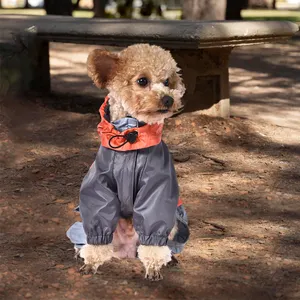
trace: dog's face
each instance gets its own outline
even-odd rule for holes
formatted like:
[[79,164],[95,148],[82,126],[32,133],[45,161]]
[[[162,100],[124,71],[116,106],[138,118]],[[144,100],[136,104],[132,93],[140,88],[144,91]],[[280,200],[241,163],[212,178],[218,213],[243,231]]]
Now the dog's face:
[[89,55],[87,64],[89,77],[90,76],[98,88],[107,88],[114,99],[119,102],[122,106],[131,116],[147,123],[161,123],[166,118],[171,116],[182,108],[182,104],[181,99],[185,91],[185,87],[179,74],[177,66],[169,51],[164,50],[157,46],[151,46],[147,44],[138,44],[129,47],[120,52],[119,55],[101,50],[95,50]]

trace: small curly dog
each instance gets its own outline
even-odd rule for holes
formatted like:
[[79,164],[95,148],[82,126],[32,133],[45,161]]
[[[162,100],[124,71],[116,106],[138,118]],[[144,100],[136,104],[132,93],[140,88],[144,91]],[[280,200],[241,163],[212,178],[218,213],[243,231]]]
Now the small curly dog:
[[185,88],[176,63],[169,52],[159,47],[146,44],[137,44],[127,47],[118,54],[98,49],[91,52],[87,62],[88,74],[98,88],[107,88],[109,93],[100,109],[101,121],[98,126],[101,144],[95,160],[81,185],[79,207],[86,240],[80,249],[75,247],[84,261],[83,272],[97,272],[98,267],[113,257],[124,258],[139,258],[144,265],[146,273],[145,278],[152,280],[162,280],[161,267],[177,259],[172,255],[181,252],[189,236],[186,213],[179,197],[179,190],[172,158],[166,145],[161,139],[164,120],[181,110],[183,106],[181,101]]

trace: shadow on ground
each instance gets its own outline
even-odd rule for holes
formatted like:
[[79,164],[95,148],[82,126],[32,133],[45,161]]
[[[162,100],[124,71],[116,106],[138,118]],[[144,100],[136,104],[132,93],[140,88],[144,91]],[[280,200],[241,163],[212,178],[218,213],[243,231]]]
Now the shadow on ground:
[[[255,48],[252,58],[247,50],[239,50],[233,57],[231,74],[233,98],[233,111],[244,116],[225,119],[187,114],[168,120],[165,126],[164,138],[171,150],[175,159],[178,154],[188,156],[186,162],[175,162],[182,197],[189,215],[191,238],[184,251],[179,257],[181,266],[164,270],[164,282],[150,283],[143,280],[143,269],[139,261],[113,261],[103,266],[95,276],[87,275],[82,276],[77,272],[82,263],[74,260],[72,246],[65,237],[65,232],[72,223],[81,218],[72,211],[78,203],[78,193],[82,179],[92,163],[99,146],[96,128],[99,119],[97,111],[102,98],[89,93],[89,88],[94,89],[83,71],[85,54],[80,54],[79,48],[74,49],[79,70],[76,77],[66,75],[75,73],[71,65],[67,65],[63,76],[57,77],[64,69],[54,68],[52,85],[56,96],[40,99],[8,99],[1,103],[0,137],[2,157],[0,162],[1,196],[0,208],[1,228],[0,293],[3,299],[45,298],[50,299],[194,299],[211,299],[215,300],[232,299],[300,299],[300,237],[299,233],[300,219],[299,201],[300,197],[300,149],[297,130],[287,122],[283,127],[260,121],[268,116],[275,116],[277,120],[283,110],[292,111],[291,105],[298,106],[298,83],[295,77],[299,66],[295,58],[294,65],[281,67],[282,62],[273,58],[288,52],[294,57],[299,57],[293,45],[279,45],[280,49],[266,48]],[[273,106],[266,106],[262,95],[272,97]],[[264,49],[272,54],[254,61]],[[65,87],[74,89],[66,96],[62,97]],[[74,84],[73,78],[80,82],[81,75],[83,85]],[[265,111],[260,110],[259,105],[264,105]],[[84,99],[79,92],[84,90]],[[59,51],[66,51],[63,46]],[[65,60],[60,56],[55,59]],[[285,93],[290,96],[285,100]]]
[[[96,299],[100,296],[104,299],[154,298],[167,299],[271,299],[297,299],[299,291],[299,251],[300,237],[298,232],[300,215],[298,205],[299,191],[299,145],[279,143],[267,137],[267,128],[258,128],[255,123],[235,118],[227,120],[202,116],[183,115],[166,123],[165,139],[173,152],[189,155],[190,159],[183,163],[175,163],[183,199],[190,218],[191,239],[180,259],[180,267],[164,270],[165,281],[154,284],[143,281],[143,270],[138,261],[114,261],[104,266],[96,276],[81,276],[77,271],[81,264],[73,259],[72,247],[65,238],[65,231],[79,217],[72,210],[78,203],[78,192],[82,178],[93,161],[99,144],[95,129],[98,119],[97,114],[83,114],[42,107],[36,103],[13,100],[4,103],[1,115],[5,116],[3,131],[6,135],[3,151],[5,159],[1,165],[1,205],[2,281],[0,287],[5,299],[21,299],[31,294],[38,297],[76,299]],[[270,126],[272,130],[280,131],[284,129]]]

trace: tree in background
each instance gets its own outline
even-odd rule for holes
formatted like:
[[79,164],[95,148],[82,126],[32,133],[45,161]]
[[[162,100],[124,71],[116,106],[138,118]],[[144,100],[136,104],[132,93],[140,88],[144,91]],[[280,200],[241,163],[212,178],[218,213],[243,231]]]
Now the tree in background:
[[[45,2],[44,6],[46,11],[48,15],[65,15],[72,16],[73,10],[74,10],[79,8],[80,0],[45,0]],[[93,0],[94,9],[94,17],[104,18],[105,16],[105,8],[108,2],[108,0]]]
[[48,15],[61,15],[72,16],[73,9],[73,5],[71,0],[45,0],[44,5],[45,10]]
[[116,0],[117,4],[117,11],[120,15],[120,17],[125,18],[132,18],[133,10],[133,0]]
[[93,0],[94,9],[93,7],[94,15],[94,17],[97,18],[104,18],[105,16],[105,8],[108,2],[108,0]]
[[79,9],[80,0],[75,0],[77,1],[72,1],[73,5],[73,10],[75,10]]
[[142,5],[140,10],[140,14],[143,16],[150,16],[152,13],[155,7],[154,1],[152,0],[144,0],[143,2],[142,0]]
[[224,20],[225,18],[226,4],[226,0],[208,0],[210,1],[204,0],[184,0],[183,3],[183,16],[182,14],[183,19],[196,20]]
[[242,20],[241,11],[246,8],[248,7],[248,0],[238,0],[240,1],[232,0],[227,0],[226,13],[226,20]]
[[154,12],[157,14],[155,15],[162,17],[162,11],[161,4],[165,1],[151,0],[142,0],[142,5],[140,9],[140,13],[142,16],[149,17]]
[[269,8],[270,6],[270,0],[249,0],[249,2],[248,6],[251,8]]

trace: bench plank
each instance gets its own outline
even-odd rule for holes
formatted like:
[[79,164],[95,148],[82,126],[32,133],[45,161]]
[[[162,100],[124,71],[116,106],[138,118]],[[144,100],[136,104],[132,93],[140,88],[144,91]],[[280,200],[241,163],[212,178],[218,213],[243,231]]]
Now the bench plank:
[[[50,93],[49,47],[47,43],[52,42],[93,44],[123,47],[137,43],[147,43],[159,45],[170,50],[181,68],[187,89],[184,99],[186,106],[186,111],[193,111],[217,116],[228,117],[230,113],[228,64],[231,51],[233,47],[279,41],[291,38],[299,29],[298,25],[287,21],[203,21],[137,20],[111,19],[90,19],[55,16],[41,16],[1,15],[0,20],[0,65],[1,69],[0,82],[4,82],[3,88],[0,84],[0,95],[11,93],[25,94],[29,92]],[[20,44],[24,48],[21,55],[15,55],[13,59],[7,59],[7,48],[12,52],[19,52]]]
[[298,25],[288,21],[190,21],[168,20],[135,20],[113,19],[92,19],[52,16],[32,16],[4,15],[0,17],[0,28],[28,28],[34,26],[37,28],[37,35],[41,38],[49,41],[62,42],[93,44],[117,46],[126,46],[140,42],[154,43],[158,45],[172,49],[198,49],[241,46],[285,39],[292,37],[299,29]]

